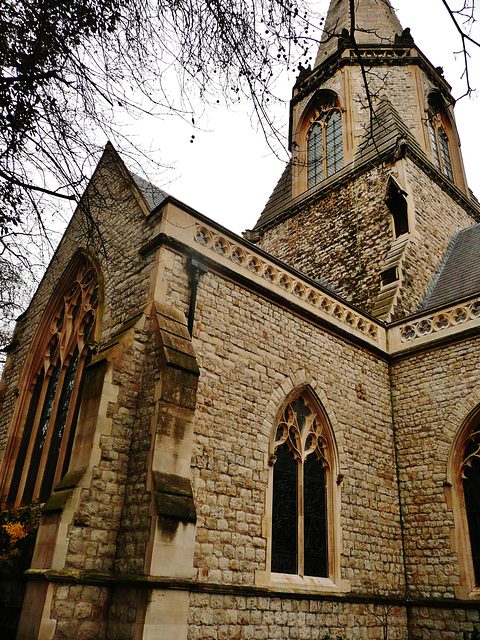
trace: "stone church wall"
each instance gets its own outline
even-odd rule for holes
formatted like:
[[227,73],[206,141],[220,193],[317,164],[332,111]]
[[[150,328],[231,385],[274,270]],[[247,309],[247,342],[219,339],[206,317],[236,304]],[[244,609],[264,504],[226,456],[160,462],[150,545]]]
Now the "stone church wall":
[[398,166],[375,168],[359,177],[352,183],[328,189],[312,199],[311,204],[264,233],[258,245],[313,278],[323,278],[343,293],[348,300],[369,312],[373,311],[377,294],[381,291],[381,269],[394,240],[391,215],[385,203],[385,196],[389,175],[393,174],[406,191],[409,198],[411,233],[401,270],[401,283],[393,317],[398,318],[417,311],[438,268],[455,231],[472,225],[477,221],[462,205],[460,201],[453,198],[411,160],[407,159]]
[[361,176],[354,183],[342,184],[322,191],[297,213],[265,232],[258,244],[265,250],[313,278],[322,278],[334,286],[350,301],[371,312],[373,308],[373,296],[380,290],[380,268],[388,252],[392,239],[390,215],[384,201],[389,169],[375,168]]
[[[403,507],[406,547],[406,565],[412,598],[433,598],[451,600],[457,596],[462,582],[458,555],[454,548],[455,532],[452,505],[448,503],[447,462],[457,434],[463,423],[480,400],[478,392],[479,337],[441,348],[434,348],[398,361],[392,367],[393,395]],[[471,630],[472,621],[479,621],[479,610],[463,610],[460,605],[459,610],[429,608],[413,610],[412,616],[415,621],[413,638],[432,639],[439,637],[457,639],[463,630]]]

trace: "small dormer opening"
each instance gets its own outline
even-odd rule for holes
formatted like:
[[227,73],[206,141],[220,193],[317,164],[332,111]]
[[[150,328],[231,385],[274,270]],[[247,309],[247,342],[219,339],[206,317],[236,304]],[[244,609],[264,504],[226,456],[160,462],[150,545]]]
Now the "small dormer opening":
[[408,215],[408,204],[405,197],[405,193],[394,180],[390,180],[387,190],[385,201],[393,219],[395,238],[399,237],[401,235],[409,232]]
[[385,287],[398,281],[399,277],[398,276],[398,270],[396,266],[387,269],[381,272],[381,283],[383,287]]

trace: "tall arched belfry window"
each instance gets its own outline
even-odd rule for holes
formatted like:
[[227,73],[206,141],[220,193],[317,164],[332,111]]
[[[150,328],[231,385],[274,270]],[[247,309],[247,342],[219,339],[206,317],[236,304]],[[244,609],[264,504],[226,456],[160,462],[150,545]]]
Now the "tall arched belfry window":
[[430,139],[432,147],[434,162],[438,169],[450,180],[454,180],[450,150],[447,132],[447,117],[444,109],[439,97],[431,96],[428,102],[428,124]]
[[332,175],[343,167],[343,144],[341,112],[334,99],[320,101],[313,114],[309,130],[307,134],[307,188],[311,188],[326,178]]
[[309,393],[305,392],[289,402],[282,414],[277,427],[273,447],[274,457],[273,478],[271,572],[316,577],[329,577],[329,512],[332,508],[329,496],[332,480],[332,454],[325,426],[325,421],[316,408]]
[[95,268],[83,254],[75,263],[70,275],[59,293],[50,301],[46,316],[48,319],[40,330],[40,336],[35,345],[25,402],[20,420],[23,431],[18,449],[14,454],[16,459],[8,493],[8,503],[12,505],[29,502],[34,499],[46,500],[54,487],[68,470],[78,416],[84,371],[90,359],[98,298],[98,283]]

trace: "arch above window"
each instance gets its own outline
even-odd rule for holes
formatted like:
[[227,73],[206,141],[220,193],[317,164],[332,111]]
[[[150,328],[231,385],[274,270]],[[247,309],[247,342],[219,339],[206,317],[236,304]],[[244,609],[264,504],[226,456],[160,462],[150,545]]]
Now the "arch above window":
[[340,481],[338,456],[334,436],[325,412],[312,390],[307,387],[296,392],[288,401],[277,418],[271,441],[270,457],[271,477],[267,502],[268,542],[269,558],[266,575],[267,581],[301,581],[304,587],[338,591],[350,588],[340,580],[340,549],[341,539],[339,519],[340,497]]
[[471,414],[457,434],[450,452],[447,469],[446,491],[447,503],[453,508],[454,526],[454,545],[453,549],[458,555],[460,578],[460,585],[456,589],[456,596],[462,598],[480,598],[480,506],[478,500],[478,496],[480,492],[480,404]]
[[4,492],[8,490],[8,504],[15,505],[30,502],[35,499],[46,501],[53,488],[67,472],[72,452],[75,430],[79,411],[84,371],[91,357],[91,350],[97,317],[99,287],[96,269],[85,253],[81,252],[72,261],[61,284],[50,300],[33,344],[24,378],[25,384],[21,408],[15,420],[14,430],[16,444],[5,462],[11,473],[4,467]]

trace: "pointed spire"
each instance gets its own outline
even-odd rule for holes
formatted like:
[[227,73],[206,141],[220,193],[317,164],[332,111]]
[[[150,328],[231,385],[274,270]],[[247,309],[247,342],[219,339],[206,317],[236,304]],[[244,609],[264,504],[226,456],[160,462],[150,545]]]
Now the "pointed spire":
[[[401,35],[403,30],[401,25],[391,5],[389,0],[355,0],[355,36],[358,44],[393,44],[396,35]],[[336,51],[338,46],[338,36],[342,35],[342,30],[347,29],[350,34],[350,0],[331,0],[324,27],[324,31],[315,62],[315,67],[322,63],[325,59]]]

